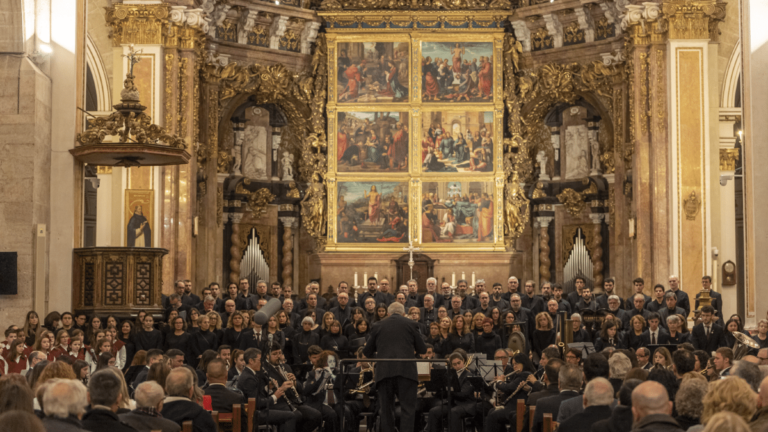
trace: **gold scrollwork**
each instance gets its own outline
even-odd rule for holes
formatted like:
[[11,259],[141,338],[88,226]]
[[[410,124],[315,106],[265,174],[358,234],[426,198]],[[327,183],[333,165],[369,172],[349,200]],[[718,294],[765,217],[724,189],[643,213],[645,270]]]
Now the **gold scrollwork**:
[[300,42],[300,37],[297,33],[292,30],[286,30],[284,34],[279,41],[279,48],[283,50],[294,51],[298,51]]
[[564,41],[570,44],[583,43],[585,40],[585,34],[583,29],[581,29],[577,21],[573,21],[563,28],[564,37]]
[[512,5],[510,0],[491,0],[489,3],[481,0],[413,0],[409,1],[401,0],[323,0],[320,6],[320,10],[401,10],[405,11],[412,10],[483,10],[487,9],[510,10]]
[[740,150],[736,148],[731,149],[719,149],[719,167],[721,171],[733,171],[736,169],[736,165],[740,158]]
[[537,182],[534,190],[532,194],[532,198],[535,199],[542,198],[547,196],[545,191],[543,189],[543,183],[541,182]]
[[595,23],[597,39],[600,40],[605,39],[614,35],[615,30],[613,25],[608,21],[607,17],[603,16]]
[[551,48],[554,46],[554,41],[553,37],[549,35],[548,31],[544,27],[540,27],[533,32],[531,32],[531,36],[532,46],[533,50],[536,51]]
[[253,213],[255,218],[259,218],[266,214],[268,205],[276,198],[267,188],[262,188],[254,192],[248,190],[243,186],[250,184],[250,180],[248,178],[244,178],[242,183],[238,184],[235,191],[238,194],[247,195],[247,205]]
[[663,12],[669,22],[669,39],[710,39],[717,42],[719,33],[718,24],[725,19],[726,3],[713,0],[670,0],[663,3]]
[[106,21],[111,28],[112,45],[117,47],[127,44],[154,44],[158,45],[163,43],[163,30],[168,21],[170,5],[166,4],[139,5],[117,4],[106,10]]
[[165,91],[165,126],[170,129],[173,127],[173,98],[172,94],[173,90],[172,84],[173,78],[172,74],[174,55],[169,53],[165,55],[165,76],[166,80]]
[[587,195],[594,194],[598,192],[597,188],[595,183],[590,182],[590,186],[582,192],[578,192],[573,189],[569,188],[564,189],[561,193],[557,195],[559,202],[563,204],[570,215],[576,217],[583,211],[586,206],[585,199]]
[[179,124],[178,133],[183,136],[187,134],[187,104],[188,100],[187,79],[187,67],[188,59],[183,57],[179,58],[179,93],[178,112]]

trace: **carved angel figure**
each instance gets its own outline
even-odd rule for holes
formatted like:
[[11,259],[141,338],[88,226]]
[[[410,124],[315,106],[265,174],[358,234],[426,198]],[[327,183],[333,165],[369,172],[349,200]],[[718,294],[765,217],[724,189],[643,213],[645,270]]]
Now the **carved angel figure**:
[[310,183],[304,198],[301,202],[301,215],[308,233],[313,237],[317,237],[324,234],[325,218],[325,210],[324,212],[325,200],[324,186],[322,183],[315,182]]
[[294,181],[293,174],[293,169],[294,155],[286,151],[283,154],[281,161],[283,175],[282,176],[282,181]]

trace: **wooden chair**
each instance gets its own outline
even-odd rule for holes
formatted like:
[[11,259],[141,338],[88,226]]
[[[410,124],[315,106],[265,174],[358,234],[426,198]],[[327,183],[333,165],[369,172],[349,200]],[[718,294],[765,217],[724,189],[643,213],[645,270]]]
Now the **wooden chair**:
[[193,422],[190,420],[182,423],[182,432],[193,432]]
[[247,423],[247,431],[249,432],[253,431],[253,421],[254,415],[256,408],[256,402],[255,398],[249,398],[247,403],[246,412],[248,425]]
[[550,413],[545,413],[543,416],[543,431],[546,432],[550,432],[554,430],[552,423],[552,414]]
[[523,432],[524,419],[525,411],[525,399],[517,399],[516,420],[516,432]]
[[[241,410],[242,409],[241,404],[234,404],[233,407],[231,416],[232,430],[234,432],[240,432],[242,427],[241,425],[242,421],[241,422],[242,417]],[[251,430],[246,431],[251,432]]]
[[530,406],[529,409],[528,418],[529,428],[529,432],[533,432],[533,422],[535,414],[536,409],[535,406]]
[[211,415],[213,419],[215,427],[214,432],[219,432],[219,413],[216,411],[211,411]]

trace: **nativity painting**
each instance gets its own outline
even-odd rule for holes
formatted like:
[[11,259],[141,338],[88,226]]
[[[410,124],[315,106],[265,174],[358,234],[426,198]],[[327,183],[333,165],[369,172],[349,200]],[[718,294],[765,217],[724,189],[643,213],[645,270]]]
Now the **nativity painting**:
[[442,103],[449,102],[487,102],[493,100],[493,42],[421,42],[421,58],[422,72],[421,81],[422,89],[421,93],[422,101]]
[[424,113],[422,123],[421,144],[422,168],[424,172],[493,172],[494,134],[493,127],[494,113],[489,111],[479,112],[450,112],[440,111]]
[[408,173],[409,151],[409,145],[408,112],[340,112],[337,116],[337,129],[338,133],[336,141],[337,172]]
[[454,182],[425,182],[422,186],[422,212],[421,216],[422,234],[422,243],[485,243],[494,241],[494,182]]
[[338,199],[336,211],[337,223],[337,243],[408,243],[408,182],[392,182],[381,181],[377,182],[339,182],[337,192]]
[[337,103],[372,103],[407,102],[409,97],[409,44],[405,42],[338,42],[337,47]]

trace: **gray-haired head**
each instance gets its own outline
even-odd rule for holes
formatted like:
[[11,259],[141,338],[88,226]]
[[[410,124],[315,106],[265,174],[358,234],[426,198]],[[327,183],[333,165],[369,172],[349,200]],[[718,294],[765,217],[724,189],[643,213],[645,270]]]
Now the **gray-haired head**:
[[399,315],[405,315],[405,311],[404,307],[401,303],[395,302],[389,305],[387,310],[389,315],[391,316],[396,314]]
[[165,395],[163,388],[155,381],[145,381],[138,386],[135,391],[134,398],[138,408],[157,408],[158,404],[164,399]]
[[302,326],[306,323],[311,323],[309,324],[314,325],[314,321],[311,317],[307,316],[302,319]]
[[190,397],[194,384],[194,378],[192,372],[185,367],[179,367],[172,370],[169,374],[166,379],[165,389],[168,396],[183,397]]
[[43,398],[43,408],[46,416],[65,419],[71,416],[79,416],[84,413],[88,403],[87,396],[88,392],[86,388],[79,380],[59,379],[51,379],[47,384]]

